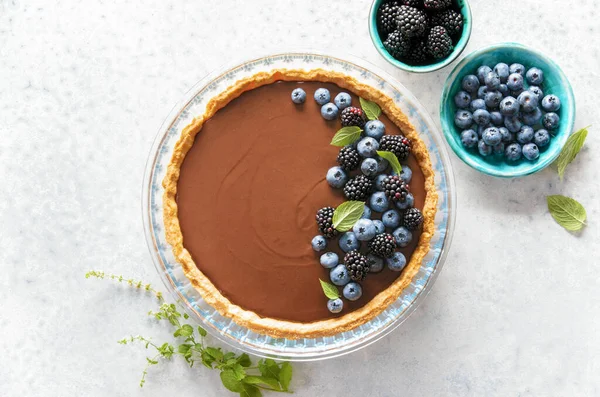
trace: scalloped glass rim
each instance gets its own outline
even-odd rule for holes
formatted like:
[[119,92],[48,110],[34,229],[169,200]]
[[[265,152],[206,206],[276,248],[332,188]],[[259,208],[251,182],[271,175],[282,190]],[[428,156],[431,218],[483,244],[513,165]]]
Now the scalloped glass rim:
[[[362,60],[351,58],[350,62],[338,57],[315,53],[295,52],[269,55],[218,69],[197,83],[173,109],[160,128],[149,155],[144,176],[142,195],[142,213],[146,238],[153,261],[162,280],[174,299],[180,303],[191,318],[204,326],[211,335],[233,347],[254,355],[294,361],[306,361],[335,357],[364,347],[388,334],[405,320],[428,293],[442,267],[450,245],[454,226],[455,200],[454,179],[447,151],[442,138],[431,118],[408,90],[390,76]],[[162,211],[163,179],[175,144],[182,130],[195,115],[203,113],[208,100],[238,79],[249,76],[261,71],[284,67],[310,69],[320,68],[342,72],[369,84],[390,96],[405,113],[420,132],[428,148],[436,175],[435,180],[439,196],[438,211],[435,219],[436,231],[431,242],[431,248],[416,276],[400,297],[373,320],[351,331],[327,337],[293,340],[272,337],[258,334],[236,324],[206,303],[188,281],[165,239]]]

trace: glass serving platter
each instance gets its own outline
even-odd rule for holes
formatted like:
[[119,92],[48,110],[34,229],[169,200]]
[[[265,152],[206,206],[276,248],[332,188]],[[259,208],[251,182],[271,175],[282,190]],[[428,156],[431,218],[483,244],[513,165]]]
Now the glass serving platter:
[[[429,292],[442,267],[450,245],[454,225],[455,207],[455,192],[453,175],[444,140],[431,118],[410,91],[389,75],[360,59],[313,53],[298,52],[269,55],[222,68],[210,74],[196,84],[174,108],[161,126],[151,150],[146,166],[142,193],[143,219],[148,246],[156,268],[169,292],[184,308],[191,318],[204,326],[211,335],[240,350],[259,356],[296,361],[304,361],[331,358],[360,349],[380,339],[395,329],[410,315]],[[162,182],[175,145],[184,127],[188,125],[194,117],[204,113],[208,101],[238,80],[261,72],[280,68],[312,70],[319,68],[343,73],[375,88],[390,97],[407,116],[418,132],[428,148],[435,173],[435,182],[439,197],[434,234],[429,252],[411,283],[402,293],[399,298],[374,319],[350,331],[341,333],[333,336],[292,340],[271,337],[256,333],[223,316],[204,301],[198,292],[192,287],[172,253],[171,246],[166,242],[163,218],[163,192]]]

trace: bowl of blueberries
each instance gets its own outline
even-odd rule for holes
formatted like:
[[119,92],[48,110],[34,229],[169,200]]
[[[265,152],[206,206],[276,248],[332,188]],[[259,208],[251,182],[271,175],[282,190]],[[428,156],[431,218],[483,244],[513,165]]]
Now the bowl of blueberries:
[[575,101],[570,83],[558,65],[545,55],[518,43],[500,43],[475,51],[463,59],[453,70],[445,83],[440,106],[441,126],[446,139],[452,149],[466,164],[479,171],[489,175],[508,178],[528,175],[542,170],[557,158],[573,128],[575,117]]
[[430,72],[443,68],[453,61],[461,54],[470,38],[472,21],[471,11],[467,0],[374,0],[372,4],[369,19],[369,32],[373,43],[378,52],[389,62],[400,69],[410,72],[421,73]]

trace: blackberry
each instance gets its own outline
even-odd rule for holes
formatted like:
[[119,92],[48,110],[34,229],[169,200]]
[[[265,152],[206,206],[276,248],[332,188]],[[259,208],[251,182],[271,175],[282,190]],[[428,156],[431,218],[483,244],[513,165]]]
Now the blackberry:
[[344,260],[344,264],[348,272],[351,279],[355,281],[363,281],[366,277],[367,273],[369,272],[370,268],[367,258],[356,250],[352,250],[345,255]]
[[338,155],[337,160],[338,164],[346,171],[351,171],[355,170],[359,167],[360,163],[360,157],[358,151],[350,146],[346,146],[341,149]]
[[332,220],[334,212],[334,207],[324,207],[317,211],[316,218],[317,223],[319,231],[323,236],[327,238],[331,238],[335,237],[338,233],[338,231],[334,229]]
[[403,217],[403,223],[406,228],[410,230],[415,230],[421,226],[424,220],[424,218],[420,210],[416,208],[411,208],[406,210]]
[[404,5],[416,8],[422,8],[423,6],[423,0],[400,0],[401,5]]
[[452,0],[424,0],[424,7],[429,10],[434,10],[438,11],[443,10],[451,6],[452,2]]
[[440,26],[444,27],[449,35],[452,36],[457,34],[461,32],[463,25],[463,18],[461,14],[453,10],[447,10],[434,14],[431,18],[431,22],[432,26]]
[[343,127],[352,126],[357,126],[363,128],[366,122],[365,117],[363,111],[359,108],[350,106],[342,110],[341,115],[341,123]]
[[422,40],[417,41],[413,42],[409,51],[406,56],[406,60],[410,62],[411,64],[416,65],[421,65],[426,63],[430,56],[427,50],[426,42]]
[[440,26],[434,26],[431,30],[427,38],[427,47],[429,52],[435,59],[439,59],[444,57],[448,55],[452,52],[453,48],[452,41],[447,31],[444,27]]
[[410,48],[410,38],[402,34],[400,30],[396,30],[391,33],[383,43],[386,50],[395,58],[400,58],[404,56],[409,52]]
[[363,175],[358,175],[347,182],[343,189],[345,195],[348,200],[352,200],[365,201],[372,189],[373,183],[370,179]]
[[392,256],[394,252],[397,245],[395,239],[393,235],[388,233],[377,234],[370,242],[369,245],[370,252],[380,257],[388,258]]
[[391,175],[386,177],[383,182],[384,191],[386,196],[391,200],[395,202],[404,202],[407,196],[410,192],[410,188],[399,176],[395,175]]
[[427,16],[423,11],[413,7],[403,5],[399,7],[397,21],[398,28],[405,36],[412,37],[420,36],[424,34],[428,25]]
[[378,24],[379,32],[382,36],[386,36],[392,32],[396,29],[396,21],[398,13],[399,7],[398,1],[392,1],[382,5],[378,11]]
[[411,141],[407,138],[401,135],[385,135],[381,138],[380,143],[379,150],[393,152],[399,160],[403,160],[407,159],[411,151]]

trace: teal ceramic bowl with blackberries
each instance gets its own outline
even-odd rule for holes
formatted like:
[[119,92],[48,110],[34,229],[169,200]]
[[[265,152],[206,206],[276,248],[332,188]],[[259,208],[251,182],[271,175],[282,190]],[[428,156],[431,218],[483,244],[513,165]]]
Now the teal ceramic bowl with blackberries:
[[447,79],[442,95],[440,106],[440,116],[443,133],[449,145],[460,159],[473,168],[488,175],[508,178],[529,175],[544,169],[558,157],[573,128],[575,117],[575,100],[571,86],[565,74],[552,59],[535,50],[518,43],[500,43],[483,48],[470,54],[458,63]]
[[467,0],[374,0],[371,6],[369,18],[369,32],[373,43],[378,52],[391,64],[405,71],[417,73],[431,72],[442,68],[450,64],[462,53],[466,46],[471,34],[472,18],[471,11]]

